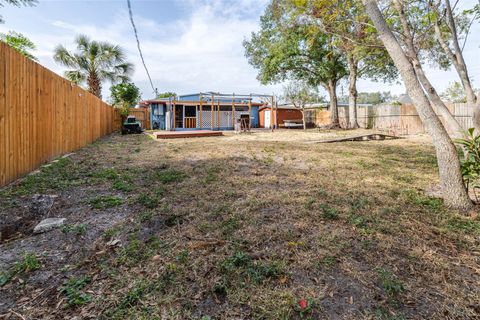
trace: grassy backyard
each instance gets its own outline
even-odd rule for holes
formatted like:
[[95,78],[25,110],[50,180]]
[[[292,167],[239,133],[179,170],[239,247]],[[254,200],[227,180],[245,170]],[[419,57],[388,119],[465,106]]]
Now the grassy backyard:
[[[386,141],[319,144],[313,141],[348,134],[344,132],[278,131],[210,138],[156,141],[145,135],[110,136],[50,165],[14,184],[0,190],[0,225],[3,229],[0,247],[0,314],[9,319],[64,319],[66,315],[80,319],[438,319],[478,319],[480,315],[480,221],[479,217],[464,217],[445,208],[440,200],[427,197],[426,192],[437,182],[436,165],[433,149],[425,137]],[[28,205],[35,194],[58,195],[48,216],[68,218],[63,228],[34,236],[31,231],[37,221]]]

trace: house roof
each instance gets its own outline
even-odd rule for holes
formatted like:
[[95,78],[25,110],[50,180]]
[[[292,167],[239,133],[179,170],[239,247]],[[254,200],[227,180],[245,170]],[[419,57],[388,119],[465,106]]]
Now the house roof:
[[[200,104],[200,101],[196,100],[179,100],[171,101],[167,99],[154,99],[150,100],[139,101],[139,106],[146,107],[152,104],[161,104],[166,105],[170,103],[171,102],[175,102],[177,106],[178,105],[193,105]],[[219,102],[221,106],[225,106],[225,105],[229,106],[233,103],[230,101],[225,101],[219,100],[221,101],[215,101],[214,103],[216,106]],[[239,101],[235,101],[235,105],[238,106],[242,105],[244,106],[248,106],[248,102],[244,101],[243,102]],[[251,102],[251,105],[254,106],[259,107],[263,105],[263,103],[257,102]],[[210,106],[211,102],[212,101],[203,101],[204,106]]]

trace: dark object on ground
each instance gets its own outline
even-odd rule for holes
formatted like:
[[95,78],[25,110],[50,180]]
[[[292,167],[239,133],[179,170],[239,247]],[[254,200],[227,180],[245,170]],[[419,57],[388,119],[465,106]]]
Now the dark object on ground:
[[128,116],[126,121],[123,123],[122,130],[122,134],[129,134],[142,133],[143,131],[141,124],[138,120],[137,122],[136,119],[134,116]]
[[367,135],[353,136],[328,140],[322,141],[318,141],[318,143],[333,143],[337,142],[358,141],[368,141],[372,140],[401,139],[401,137],[383,134],[369,134]]
[[166,139],[185,138],[208,137],[219,136],[223,136],[223,132],[221,131],[205,130],[193,130],[189,131],[163,131],[155,132],[154,135],[155,135],[157,139]]

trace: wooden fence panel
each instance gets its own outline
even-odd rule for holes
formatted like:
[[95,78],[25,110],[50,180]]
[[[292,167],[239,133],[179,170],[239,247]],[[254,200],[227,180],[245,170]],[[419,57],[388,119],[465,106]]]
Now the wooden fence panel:
[[118,129],[119,125],[116,121],[114,108],[89,93],[38,64],[22,56],[2,42],[0,42],[0,187],[35,169],[42,164],[54,158],[82,147],[91,142]]
[[453,114],[455,118],[462,128],[466,130],[473,127],[473,106],[470,106],[465,103],[455,103],[452,105],[453,109]]

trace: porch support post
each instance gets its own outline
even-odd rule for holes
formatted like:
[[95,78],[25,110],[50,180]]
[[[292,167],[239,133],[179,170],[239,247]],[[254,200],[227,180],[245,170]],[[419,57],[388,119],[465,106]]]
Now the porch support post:
[[176,129],[176,102],[174,99],[173,104],[173,131],[177,130]]
[[233,94],[232,103],[232,124],[234,130],[235,128],[235,94]]
[[250,93],[250,97],[248,105],[249,111],[249,129],[248,127],[249,131],[251,127],[251,121],[252,113],[251,115],[252,105],[252,100],[251,95]]
[[[276,118],[276,112],[275,114],[274,109],[275,103],[274,98],[272,95],[272,100],[271,100],[272,102],[271,111],[272,109],[271,114],[271,130],[273,133],[274,129],[274,126]],[[275,121],[274,119],[275,116]]]
[[217,128],[220,129],[220,103],[218,100],[217,105]]
[[214,96],[212,93],[211,102],[211,128],[213,131],[214,127],[214,106],[215,108],[214,101]]
[[200,109],[199,118],[200,126],[199,126],[201,130],[203,128],[202,113],[202,98],[200,95]]

